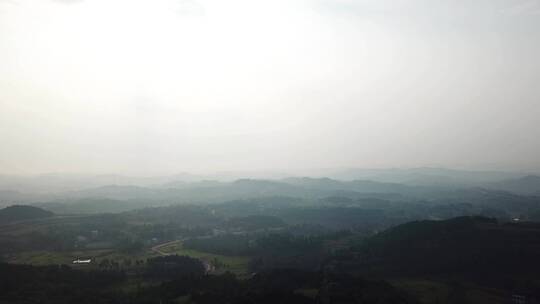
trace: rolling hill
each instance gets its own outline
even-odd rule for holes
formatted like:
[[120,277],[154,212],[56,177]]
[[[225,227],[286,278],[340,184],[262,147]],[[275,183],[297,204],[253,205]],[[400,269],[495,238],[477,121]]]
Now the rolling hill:
[[359,247],[355,254],[356,265],[349,266],[363,273],[378,273],[398,275],[435,274],[449,274],[453,273],[483,275],[494,272],[511,274],[516,273],[531,275],[540,271],[540,262],[537,257],[540,253],[540,223],[504,224],[499,224],[496,220],[483,217],[460,217],[443,221],[415,221],[394,227],[369,239]]
[[47,211],[43,209],[31,206],[19,205],[13,205],[15,206],[10,206],[0,210],[0,223],[12,222],[16,221],[37,219],[50,217],[54,216],[54,213]]

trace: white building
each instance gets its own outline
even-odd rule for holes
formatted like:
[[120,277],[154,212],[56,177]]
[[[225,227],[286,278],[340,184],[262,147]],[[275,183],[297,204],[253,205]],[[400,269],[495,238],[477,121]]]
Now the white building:
[[86,259],[84,260],[78,259],[76,260],[75,260],[71,263],[76,264],[89,264],[91,263],[91,259]]

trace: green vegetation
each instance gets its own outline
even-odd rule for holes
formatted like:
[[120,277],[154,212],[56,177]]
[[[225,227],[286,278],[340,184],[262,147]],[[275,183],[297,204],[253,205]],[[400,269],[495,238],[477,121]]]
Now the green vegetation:
[[470,284],[465,285],[463,284],[450,283],[433,280],[421,279],[400,279],[398,280],[390,280],[391,284],[400,289],[405,291],[418,299],[420,303],[427,304],[475,303],[482,304],[503,304],[508,302],[504,292],[494,289],[483,288]]
[[450,292],[450,288],[445,284],[433,281],[421,279],[403,279],[397,280],[390,281],[393,285],[411,294],[417,298],[421,303],[428,304],[437,303],[442,304],[446,303]]
[[43,209],[31,206],[18,205],[14,205],[0,210],[0,223],[4,223],[17,221],[38,219],[51,217],[54,216],[54,213]]
[[[233,196],[256,191],[297,194],[300,188],[318,195],[301,197],[277,196],[245,198],[213,204],[179,205],[140,209],[112,214],[59,215],[0,223],[0,260],[22,267],[10,271],[44,272],[44,277],[56,273],[58,268],[24,268],[23,264],[37,266],[66,265],[75,270],[98,276],[116,273],[108,290],[116,295],[95,293],[119,302],[142,303],[237,303],[329,303],[337,301],[348,303],[445,303],[506,303],[516,290],[533,299],[540,285],[535,276],[539,270],[540,224],[509,219],[509,214],[518,214],[512,218],[533,218],[540,210],[538,198],[474,189],[449,192],[440,191],[428,202],[390,193],[359,193],[352,190],[378,186],[380,190],[420,191],[399,185],[362,182],[342,182],[325,179],[293,179],[282,182],[244,180],[224,185],[208,182],[204,189],[219,195],[224,191]],[[107,210],[128,210],[133,202],[102,199],[83,199],[73,203],[82,212],[92,213],[94,205]],[[92,259],[91,264],[72,264],[75,259]],[[102,191],[126,191],[130,189],[113,187]],[[61,274],[76,277],[80,275],[67,270]],[[39,292],[51,292],[52,284]],[[76,294],[67,293],[70,302]],[[83,288],[83,294],[93,292]]]
[[505,224],[499,225],[496,220],[480,217],[462,217],[444,221],[417,221],[395,227],[366,240],[356,251],[358,255],[358,269],[367,273],[380,273],[405,275],[459,273],[472,276],[476,275],[502,272],[509,274],[533,275],[540,270],[540,264],[536,261],[540,251],[540,224]]
[[211,272],[217,274],[226,272],[230,272],[235,274],[242,278],[248,277],[249,273],[248,266],[251,258],[247,256],[228,256],[216,254],[185,248],[180,240],[178,241],[159,248],[160,251],[166,254],[170,254],[183,255],[199,259],[211,264],[215,269]]
[[79,258],[84,259],[90,258],[94,261],[93,266],[99,264],[102,260],[107,259],[113,261],[137,260],[144,260],[156,256],[156,254],[149,251],[147,252],[141,252],[137,254],[124,254],[115,250],[88,250],[86,251],[71,251],[67,252],[51,251],[34,251],[22,252],[12,256],[7,262],[19,264],[27,264],[39,266],[50,265],[71,265],[73,261]]

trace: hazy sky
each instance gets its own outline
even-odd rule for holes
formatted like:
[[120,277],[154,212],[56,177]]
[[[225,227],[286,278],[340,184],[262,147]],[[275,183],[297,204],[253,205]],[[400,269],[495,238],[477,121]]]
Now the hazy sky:
[[336,167],[399,167],[438,166],[484,169],[540,170],[540,0],[95,0],[0,0],[0,173],[81,172],[139,174],[160,174],[190,171],[249,170]]

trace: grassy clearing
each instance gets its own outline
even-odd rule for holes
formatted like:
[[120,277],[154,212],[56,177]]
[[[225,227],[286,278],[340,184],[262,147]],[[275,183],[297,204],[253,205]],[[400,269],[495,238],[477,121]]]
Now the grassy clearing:
[[195,258],[197,258],[210,263],[216,267],[215,274],[223,273],[228,271],[235,274],[241,278],[246,278],[248,275],[248,264],[250,260],[250,257],[244,256],[227,256],[208,253],[190,249],[184,248],[181,241],[169,244],[160,248],[161,252],[169,254],[175,254],[189,256]]

